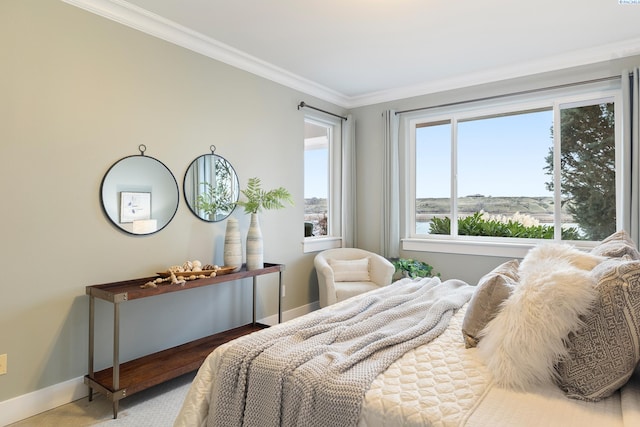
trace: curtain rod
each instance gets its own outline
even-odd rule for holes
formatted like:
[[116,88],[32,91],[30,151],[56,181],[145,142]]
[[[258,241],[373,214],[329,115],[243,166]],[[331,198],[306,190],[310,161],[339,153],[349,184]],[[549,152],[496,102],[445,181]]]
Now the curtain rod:
[[299,109],[304,107],[316,110],[339,118],[343,120],[347,120],[347,117],[341,116],[312,106],[307,104],[306,103],[302,101],[298,106],[298,111]]
[[621,75],[614,75],[616,76],[611,76],[584,81],[557,85],[543,88],[539,88],[510,93],[472,99],[470,100],[460,101],[437,105],[404,110],[395,112],[396,115],[406,113],[431,109],[454,106],[474,102],[493,100],[506,97],[522,95],[551,90],[564,88],[586,84],[594,83],[618,79],[622,77]]

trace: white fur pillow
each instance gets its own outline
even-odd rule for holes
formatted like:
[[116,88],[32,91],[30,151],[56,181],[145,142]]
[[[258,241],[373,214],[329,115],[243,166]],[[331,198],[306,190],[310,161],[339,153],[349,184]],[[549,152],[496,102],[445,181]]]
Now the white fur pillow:
[[607,257],[582,251],[568,244],[554,243],[546,243],[531,249],[522,261],[519,268],[521,274],[530,272],[534,273],[545,266],[539,263],[556,259],[565,260],[574,267],[579,269],[591,271],[596,266],[608,258]]
[[369,257],[361,259],[349,260],[342,260],[330,259],[328,262],[332,269],[334,274],[334,281],[339,282],[350,281],[348,282],[365,281],[370,281],[369,264]]
[[519,270],[520,284],[515,287],[511,295],[503,304],[500,312],[490,321],[482,332],[478,348],[479,355],[484,360],[498,385],[503,387],[524,390],[538,384],[551,383],[556,379],[555,363],[567,354],[565,343],[569,334],[583,325],[580,317],[588,313],[597,297],[595,282],[589,271],[604,259],[578,250],[568,245],[560,244],[546,244],[531,249],[520,264]]

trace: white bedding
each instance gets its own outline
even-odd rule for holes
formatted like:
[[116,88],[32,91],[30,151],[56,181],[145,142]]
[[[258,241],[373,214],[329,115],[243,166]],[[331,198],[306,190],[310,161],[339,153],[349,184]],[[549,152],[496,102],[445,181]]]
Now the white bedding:
[[[522,427],[537,426],[582,427],[586,426],[623,427],[640,426],[640,376],[636,375],[623,389],[607,399],[596,403],[567,399],[557,387],[551,386],[524,393],[505,390],[492,385],[488,372],[476,356],[476,349],[465,349],[461,333],[461,326],[466,306],[456,313],[446,331],[429,344],[408,352],[374,380],[364,399],[359,423],[359,427],[424,426],[461,426],[478,427],[515,426]],[[203,363],[189,391],[179,415],[175,422],[176,427],[206,426],[210,395],[210,388],[220,357],[231,342],[215,350]]]

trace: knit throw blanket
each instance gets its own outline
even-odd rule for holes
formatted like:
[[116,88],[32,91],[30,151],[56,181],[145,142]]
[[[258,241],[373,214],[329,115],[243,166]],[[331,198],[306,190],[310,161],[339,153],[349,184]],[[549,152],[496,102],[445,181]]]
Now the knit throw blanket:
[[228,427],[233,426],[355,426],[358,422],[362,400],[372,381],[391,364],[409,350],[429,342],[444,331],[455,311],[470,299],[473,288],[460,280],[449,280],[442,282],[437,277],[415,281],[405,279],[365,295],[238,339],[223,353],[212,389],[208,426]]

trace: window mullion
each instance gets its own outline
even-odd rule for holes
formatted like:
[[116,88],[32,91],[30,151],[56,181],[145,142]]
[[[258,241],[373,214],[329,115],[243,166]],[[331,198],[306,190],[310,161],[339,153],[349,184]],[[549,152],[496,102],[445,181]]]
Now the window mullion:
[[561,111],[559,102],[554,102],[553,136],[553,145],[554,149],[553,160],[554,206],[554,239],[558,241],[562,239],[562,199],[561,176],[562,171],[561,164]]
[[408,152],[405,156],[406,161],[410,163],[409,192],[413,196],[408,199],[408,224],[410,224],[409,235],[414,238],[417,234],[416,225],[416,210],[417,188],[416,179],[417,173],[416,152],[417,150],[416,145],[417,141],[416,134],[417,131],[416,122],[412,121],[409,126],[410,129],[409,134],[410,142],[408,148]]
[[456,117],[453,117],[451,123],[451,174],[452,172],[451,181],[451,224],[450,231],[452,236],[458,236],[458,204],[457,200],[458,192],[458,166],[457,158],[458,146],[457,142],[458,128],[458,121]]

